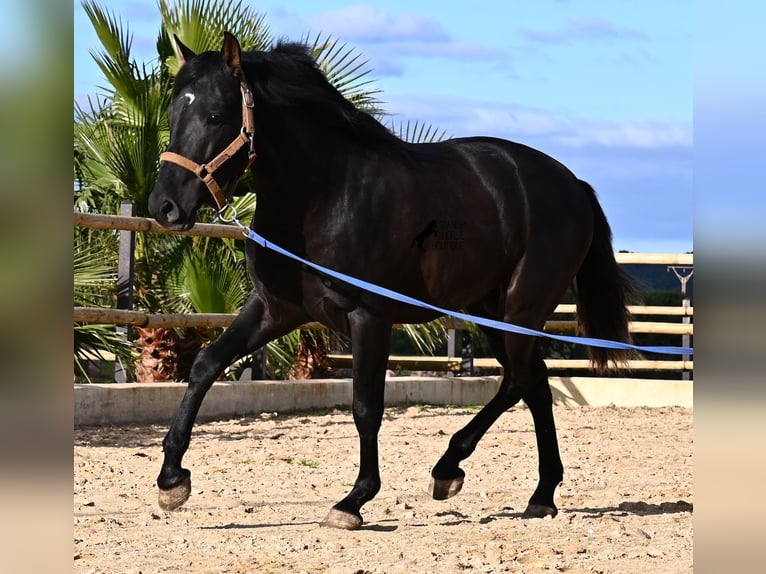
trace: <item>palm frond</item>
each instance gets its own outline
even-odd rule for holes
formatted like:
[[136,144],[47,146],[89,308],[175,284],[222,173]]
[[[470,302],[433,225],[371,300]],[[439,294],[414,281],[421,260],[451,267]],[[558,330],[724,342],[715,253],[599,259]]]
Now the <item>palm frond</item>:
[[131,102],[141,91],[141,85],[144,80],[136,63],[131,57],[132,37],[127,28],[120,19],[111,12],[101,7],[92,0],[84,0],[82,5],[101,43],[101,49],[97,51],[91,51],[91,54],[109,84],[101,89]]
[[148,214],[148,196],[156,179],[159,155],[166,145],[169,137],[169,129],[164,110],[169,102],[167,82],[158,76],[152,76],[152,81],[143,82],[142,91],[130,103],[116,95],[107,106],[101,106],[89,99],[90,110],[86,110],[76,103],[74,137],[75,145],[80,155],[79,166],[89,186],[97,188],[121,200],[129,199],[137,203],[139,216]]
[[290,371],[295,363],[300,343],[300,330],[297,329],[282,337],[267,344],[265,354],[267,371],[272,378],[279,380],[287,379]]
[[433,143],[444,140],[446,135],[446,130],[440,130],[431,124],[418,121],[412,122],[408,120],[405,122],[400,122],[398,126],[390,125],[390,129],[402,140],[412,143]]
[[368,64],[368,60],[362,60],[362,55],[354,48],[342,43],[337,39],[317,33],[312,39],[308,34],[301,41],[309,46],[312,54],[330,82],[351,102],[357,107],[374,115],[382,113],[382,102],[376,97],[381,91],[374,87],[375,80],[369,77],[372,69]]
[[182,297],[183,289],[171,287],[177,282],[178,270],[182,267],[188,251],[192,249],[193,238],[174,235],[137,234],[135,265],[136,288],[135,293],[135,306],[150,313],[178,313],[189,312],[191,308],[186,300]]
[[[158,42],[161,58],[168,54],[168,46],[174,46],[170,41],[174,34],[178,36],[184,44],[197,53],[220,49],[224,30],[236,35],[243,50],[265,50],[271,42],[271,31],[265,20],[265,16],[239,1],[223,0],[187,0],[172,2],[159,0],[158,5],[162,19],[162,29]],[[169,72],[174,75],[178,72],[177,54],[165,59]]]
[[109,304],[114,291],[117,278],[116,273],[116,254],[111,254],[104,247],[103,241],[98,243],[87,243],[79,240],[75,245],[73,257],[73,270],[74,304],[80,306],[92,305],[96,306]]
[[129,365],[132,360],[132,345],[123,335],[117,333],[114,326],[106,325],[87,325],[74,324],[74,351],[73,360],[75,377],[80,377],[86,381],[91,383],[91,376],[89,372],[89,366],[97,361],[105,361],[113,359],[124,365]]
[[122,20],[111,12],[103,8],[93,0],[83,0],[82,5],[85,12],[91,22],[103,49],[101,53],[116,61],[122,62],[126,65],[130,65],[130,51],[132,39],[128,31],[123,25]]
[[406,324],[402,325],[402,329],[410,340],[420,352],[426,355],[433,355],[437,348],[445,343],[447,339],[447,330],[442,319],[437,320],[423,324]]
[[[249,283],[245,268],[232,245],[213,238],[196,238],[182,247],[179,252],[181,257],[180,264],[167,276],[164,288],[170,297],[165,301],[173,303],[177,311],[203,313],[233,313],[239,310],[249,294]],[[170,267],[164,262],[159,262],[162,267]]]
[[[77,234],[78,240],[75,245],[73,263],[74,285],[74,304],[80,306],[111,306],[116,286],[116,255],[105,247],[103,234],[98,236]],[[74,374],[90,382],[88,367],[95,361],[104,360],[107,354],[114,355],[115,359],[127,365],[130,359],[131,347],[129,341],[115,331],[114,326],[104,325],[88,325],[74,324]],[[87,241],[83,237],[98,238],[94,241]]]

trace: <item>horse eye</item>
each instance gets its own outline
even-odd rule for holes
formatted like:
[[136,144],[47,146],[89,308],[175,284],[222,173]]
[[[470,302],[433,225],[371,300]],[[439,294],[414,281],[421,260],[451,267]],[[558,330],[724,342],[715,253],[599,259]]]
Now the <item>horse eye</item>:
[[207,116],[207,123],[209,124],[216,125],[220,125],[222,122],[222,116],[214,113]]

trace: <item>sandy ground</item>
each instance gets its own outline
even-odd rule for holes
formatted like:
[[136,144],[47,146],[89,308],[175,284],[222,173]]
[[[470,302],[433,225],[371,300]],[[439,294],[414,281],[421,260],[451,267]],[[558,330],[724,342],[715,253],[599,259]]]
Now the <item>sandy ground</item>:
[[364,527],[352,533],[318,526],[331,506],[347,493],[356,475],[357,439],[350,413],[338,411],[292,415],[266,415],[197,425],[184,465],[192,471],[192,497],[181,510],[168,514],[157,507],[154,479],[160,467],[163,426],[76,428],[74,451],[74,573],[127,574],[165,572],[236,573],[343,573],[554,572],[663,573],[692,571],[692,410],[679,408],[631,408],[555,407],[566,477],[557,492],[558,517],[528,521],[520,516],[537,482],[537,458],[530,413],[522,407],[507,412],[483,439],[474,455],[462,465],[467,475],[462,493],[447,501],[433,501],[426,492],[431,467],[446,448],[450,435],[466,423],[477,409],[416,407],[387,409],[380,439],[382,490],[363,510]]

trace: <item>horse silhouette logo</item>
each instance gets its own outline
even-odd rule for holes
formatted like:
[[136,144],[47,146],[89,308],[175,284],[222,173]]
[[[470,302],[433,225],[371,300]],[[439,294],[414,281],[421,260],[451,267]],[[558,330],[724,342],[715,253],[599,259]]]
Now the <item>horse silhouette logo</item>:
[[438,235],[438,224],[437,220],[431,220],[421,232],[413,239],[411,243],[410,248],[417,246],[421,251],[425,251],[424,244],[425,240],[429,237]]

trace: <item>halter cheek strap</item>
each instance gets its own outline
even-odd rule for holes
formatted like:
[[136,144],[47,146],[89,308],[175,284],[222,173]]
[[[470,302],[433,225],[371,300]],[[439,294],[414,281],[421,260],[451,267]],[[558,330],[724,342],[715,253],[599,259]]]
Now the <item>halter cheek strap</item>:
[[[256,156],[254,148],[254,102],[252,93],[244,78],[240,82],[240,89],[242,96],[242,128],[239,135],[220,153],[210,161],[203,164],[199,164],[175,152],[165,152],[160,155],[160,162],[171,162],[195,174],[207,187],[215,201],[219,211],[223,211],[228,205],[228,197],[215,180],[213,174],[240,151],[243,147],[247,146],[248,161],[242,173],[246,172],[251,166]],[[232,183],[236,182],[237,177]]]

